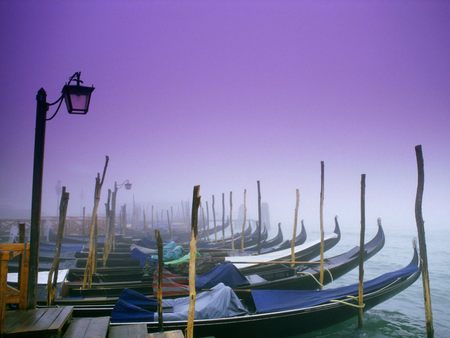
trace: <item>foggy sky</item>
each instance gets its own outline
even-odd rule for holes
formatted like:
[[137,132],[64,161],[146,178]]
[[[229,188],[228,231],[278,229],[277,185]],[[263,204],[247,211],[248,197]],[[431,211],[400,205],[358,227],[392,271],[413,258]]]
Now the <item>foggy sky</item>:
[[31,194],[36,95],[38,88],[46,88],[49,102],[57,99],[63,85],[74,72],[80,71],[85,84],[96,86],[87,116],[68,115],[64,106],[55,118],[47,123],[44,175],[43,214],[55,214],[57,202],[56,186],[59,179],[70,193],[69,214],[80,215],[82,206],[92,210],[95,175],[102,170],[105,154],[111,158],[102,196],[114,183],[129,179],[134,184],[131,191],[119,190],[119,203],[136,201],[145,205],[175,205],[191,197],[193,185],[200,184],[203,200],[233,191],[235,208],[242,202],[243,189],[248,189],[249,213],[256,215],[256,181],[261,180],[263,200],[270,204],[272,221],[287,224],[293,221],[296,187],[301,193],[300,217],[313,226],[319,220],[320,161],[325,161],[325,211],[327,227],[331,229],[333,216],[338,214],[345,225],[358,225],[360,174],[367,174],[366,202],[368,226],[374,226],[379,215],[389,227],[414,226],[414,204],[417,176],[414,146],[422,143],[425,160],[424,218],[429,227],[441,225],[450,218],[450,3],[446,1],[45,1],[8,1],[0,0],[0,81],[2,90],[0,136],[0,210],[4,217],[28,212],[31,206]]

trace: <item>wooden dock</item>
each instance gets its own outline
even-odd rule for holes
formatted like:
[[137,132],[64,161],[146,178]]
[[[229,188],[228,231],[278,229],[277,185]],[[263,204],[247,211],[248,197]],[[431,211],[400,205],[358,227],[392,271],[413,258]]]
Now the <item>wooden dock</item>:
[[[30,248],[29,243],[9,243],[0,245],[0,338],[101,338],[184,338],[182,331],[171,331],[152,334],[148,333],[146,324],[133,324],[114,326],[110,324],[110,317],[80,318],[72,318],[73,306],[58,306],[27,309],[28,271]],[[19,289],[13,288],[7,284],[8,262],[16,256],[21,256],[21,267],[19,273]],[[7,304],[17,306],[17,310],[7,310]]]
[[184,338],[182,331],[172,331],[148,334],[146,324],[133,324],[114,326],[110,326],[110,317],[80,318],[72,318],[73,306],[65,306],[63,307],[57,307],[41,308],[29,310],[11,310],[6,312],[3,330],[0,334],[2,338],[88,338]]
[[38,309],[6,311],[6,314],[2,333],[2,337],[61,337],[63,332],[68,326],[72,317],[73,307],[70,306],[66,307],[42,308]]

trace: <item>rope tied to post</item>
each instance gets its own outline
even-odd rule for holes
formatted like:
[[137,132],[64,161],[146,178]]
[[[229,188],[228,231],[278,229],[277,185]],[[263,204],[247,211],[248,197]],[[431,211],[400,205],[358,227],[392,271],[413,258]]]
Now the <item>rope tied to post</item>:
[[[365,307],[365,303],[359,304],[357,304],[351,303],[345,300],[333,299],[329,301],[333,303],[337,303],[345,305],[359,309],[363,309]],[[349,295],[349,296],[346,297],[346,299],[356,301],[358,301],[358,297]]]

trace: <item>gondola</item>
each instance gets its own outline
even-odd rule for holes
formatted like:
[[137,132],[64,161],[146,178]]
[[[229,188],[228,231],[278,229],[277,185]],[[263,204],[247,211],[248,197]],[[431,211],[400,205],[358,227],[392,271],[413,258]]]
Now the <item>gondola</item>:
[[[257,273],[268,269],[267,264],[262,265],[257,262],[264,262],[290,259],[291,255],[291,248],[286,249],[259,255],[239,256],[229,256],[225,257],[225,261],[231,262],[241,270],[247,273],[253,272]],[[308,243],[305,243],[294,248],[295,256],[295,260],[302,261],[308,261],[319,255],[320,251],[320,240]],[[335,246],[339,241],[341,237],[341,233],[337,217],[335,217],[335,227],[332,234],[324,237],[324,251],[328,250]]]
[[[260,270],[258,276],[251,271],[241,273],[230,263],[217,266],[209,273],[199,276],[199,281],[202,280],[203,288],[209,288],[217,283],[222,281],[234,288],[236,292],[244,292],[248,289],[259,288],[263,289],[272,288],[288,289],[293,288],[317,288],[315,281],[318,279],[318,268],[301,266],[293,268],[288,264],[261,264],[265,268]],[[132,275],[131,271],[127,274],[113,274],[109,275],[97,273],[94,277],[94,282],[91,289],[81,289],[81,282],[83,275],[81,270],[76,272],[72,268],[63,287],[63,298],[55,300],[59,304],[69,304],[73,301],[73,305],[94,304],[108,304],[117,297],[124,288],[130,288],[151,295],[154,285],[152,275],[144,276],[145,272],[141,270]],[[326,259],[324,267],[327,271],[324,282],[325,284],[339,277],[356,266],[358,262],[358,256],[354,254],[360,249],[356,247],[340,255]],[[164,278],[167,280],[165,290],[171,290],[171,296],[185,295],[187,288],[187,277],[171,273],[170,279]],[[371,241],[366,244],[366,250],[365,259],[370,258],[384,246],[384,235],[381,225],[379,224],[378,232]],[[166,291],[162,292],[167,295]],[[228,280],[234,282],[226,282]]]
[[[308,291],[302,290],[252,290],[245,299],[239,299],[233,291],[222,284],[213,290],[197,295],[196,306],[196,319],[194,323],[194,332],[197,337],[213,336],[217,338],[233,337],[237,338],[268,337],[285,337],[305,333],[341,322],[356,316],[358,312],[356,297],[358,293],[358,283],[347,286],[323,290]],[[420,275],[417,252],[414,248],[414,256],[410,263],[404,268],[384,274],[376,278],[363,283],[364,291],[364,307],[365,311],[400,293],[416,281]],[[149,334],[158,331],[158,325],[155,300],[149,301],[133,293],[129,294],[126,291],[116,304],[111,317],[112,326],[133,323],[146,323]],[[164,313],[164,330],[183,330],[186,326],[187,311],[189,298],[182,299],[172,300],[163,300],[164,309],[168,309],[171,313]],[[209,298],[218,294],[218,298]],[[226,297],[231,301],[225,302]]]
[[[112,281],[108,282],[103,279],[98,282],[94,282],[90,289],[82,289],[82,281],[65,281],[62,289],[64,297],[71,296],[81,296],[86,297],[95,295],[107,297],[116,296],[125,288],[131,288],[137,290],[151,290],[152,278],[145,279],[139,278],[135,278],[127,281],[122,280],[118,282]],[[295,247],[295,251],[296,259],[309,260],[313,258],[319,254],[320,246],[320,240],[316,240]],[[267,263],[269,260],[284,259],[287,251],[292,252],[288,249],[277,252],[272,255],[267,254],[251,256],[255,262],[260,262]],[[325,237],[324,243],[326,250],[337,244],[340,238],[340,230],[337,222],[335,232]],[[267,271],[271,269],[270,265],[266,264],[260,264],[254,263],[250,267],[244,266],[243,271],[247,274]],[[220,257],[209,262],[204,262],[205,270],[210,270],[219,263],[230,260],[237,259],[241,256],[228,256],[224,258]],[[137,260],[123,269],[135,268],[139,263]],[[77,267],[83,266],[84,261],[77,260]],[[113,261],[108,262],[108,266],[113,267]],[[178,269],[172,267],[177,273],[182,270]],[[242,264],[235,264],[240,270]]]

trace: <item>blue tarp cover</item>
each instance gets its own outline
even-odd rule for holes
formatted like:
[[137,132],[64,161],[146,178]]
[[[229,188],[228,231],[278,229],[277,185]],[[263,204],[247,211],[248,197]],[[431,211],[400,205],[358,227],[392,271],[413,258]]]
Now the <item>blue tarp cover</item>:
[[140,307],[119,298],[114,307],[111,314],[111,322],[117,322],[115,323],[126,322],[154,322],[154,312],[146,310]]
[[[350,295],[355,296],[358,292],[358,283],[352,285],[330,289],[313,291],[301,290],[251,290],[257,313],[265,313],[270,312],[304,308],[322,304],[334,299],[341,299]],[[384,275],[363,283],[364,293],[369,293],[384,287],[400,278],[405,278],[416,272],[418,268],[416,264],[411,264],[399,270],[384,274]]]
[[208,289],[213,287],[219,283],[222,283],[232,288],[240,286],[249,284],[247,280],[233,264],[229,263],[224,263],[217,266],[207,273],[202,275],[196,275],[196,289]]
[[[195,319],[219,318],[236,316],[249,313],[230,287],[220,283],[210,290],[197,294],[195,306]],[[146,310],[132,303],[135,298],[133,294],[133,297],[127,301],[120,297],[113,310],[111,316],[111,322],[119,323],[120,322],[152,322],[158,320],[157,313]],[[172,310],[168,313],[164,313],[164,321],[187,320],[190,297],[184,297],[173,299],[163,299],[163,308],[169,308]],[[143,300],[136,297],[139,301]]]
[[143,294],[131,289],[124,289],[119,296],[119,299],[140,307],[146,310],[156,312],[157,310],[157,300],[154,298],[149,298],[144,295]]

